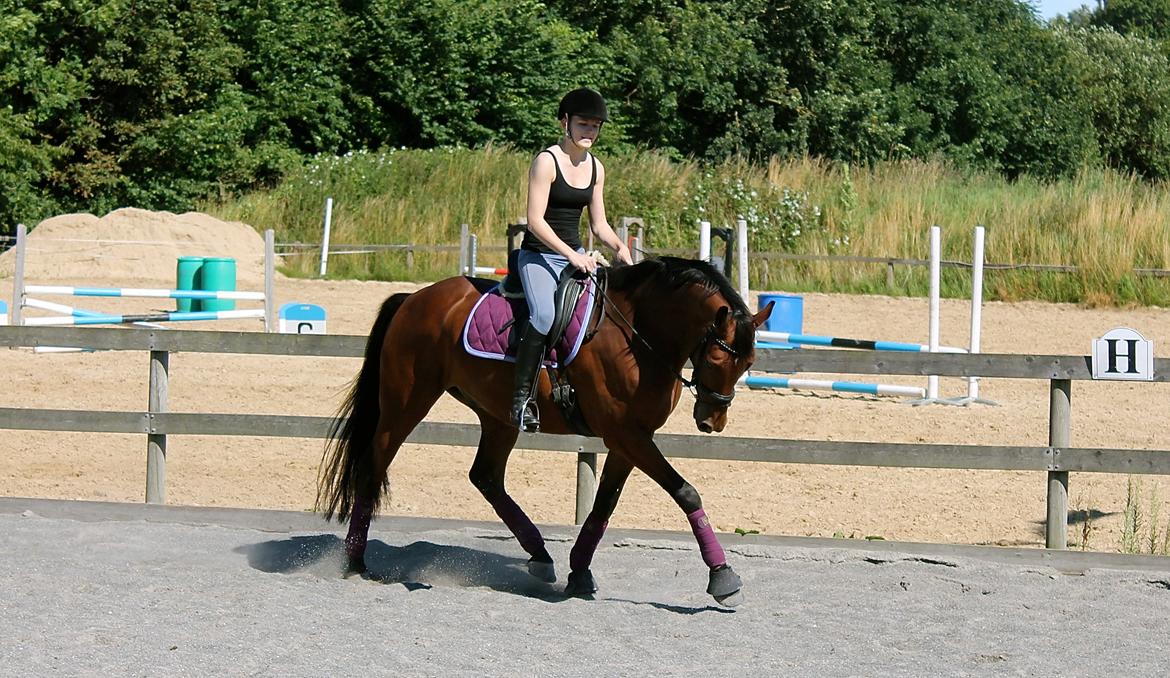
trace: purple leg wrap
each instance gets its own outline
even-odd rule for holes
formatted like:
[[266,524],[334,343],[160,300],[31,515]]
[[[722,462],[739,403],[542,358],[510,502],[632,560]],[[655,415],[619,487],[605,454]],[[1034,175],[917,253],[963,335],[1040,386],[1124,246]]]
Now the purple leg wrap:
[[727,564],[726,556],[703,509],[701,508],[687,515],[687,517],[700,548],[701,556],[710,569]]
[[354,558],[362,558],[367,545],[368,531],[372,517],[370,505],[366,501],[356,500],[351,511],[348,534],[345,540],[345,548],[347,556]]
[[584,523],[577,539],[570,553],[570,569],[574,572],[588,570],[594,555],[609,522],[597,520],[593,516],[589,516]]
[[505,495],[491,502],[493,508],[498,516],[515,536],[523,549],[532,556],[542,555],[546,553],[544,542],[540,532],[523,511],[509,496]]

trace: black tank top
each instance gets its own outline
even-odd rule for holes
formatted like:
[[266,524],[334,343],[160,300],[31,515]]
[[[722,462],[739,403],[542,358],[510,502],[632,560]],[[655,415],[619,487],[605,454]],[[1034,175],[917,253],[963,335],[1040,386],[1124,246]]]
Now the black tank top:
[[[580,221],[583,209],[591,202],[597,175],[596,161],[591,154],[592,173],[589,185],[585,188],[577,188],[569,185],[562,174],[557,158],[549,149],[542,151],[549,154],[553,159],[556,175],[550,189],[547,207],[544,217],[558,237],[574,250],[581,248],[580,235]],[[528,231],[522,240],[521,249],[544,253],[556,253]]]

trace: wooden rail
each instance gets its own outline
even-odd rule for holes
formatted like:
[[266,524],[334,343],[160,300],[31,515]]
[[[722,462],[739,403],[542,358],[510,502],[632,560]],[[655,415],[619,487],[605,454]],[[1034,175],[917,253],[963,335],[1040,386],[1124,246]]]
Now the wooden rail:
[[[840,350],[783,351],[760,349],[754,369],[765,371],[1033,379],[1050,380],[1049,444],[1045,446],[995,446],[791,440],[669,434],[659,434],[654,439],[668,457],[739,461],[956,469],[1045,471],[1048,489],[1046,545],[1051,548],[1066,548],[1068,472],[1089,472],[1170,475],[1170,450],[1070,447],[1071,381],[1091,379],[1089,358],[1081,356],[867,352]],[[366,337],[173,330],[60,327],[0,327],[0,346],[19,347],[54,346],[149,352],[150,391],[146,410],[130,412],[16,408],[0,408],[0,428],[10,429],[145,434],[147,438],[147,502],[165,502],[165,450],[168,435],[226,435],[325,438],[331,421],[328,417],[207,413],[175,413],[167,411],[169,353],[184,352],[323,357],[362,357]],[[600,439],[542,434],[521,434],[517,448],[578,453],[578,522],[587,514],[595,484],[596,455],[606,451]],[[412,443],[477,447],[479,426],[423,421],[407,440]],[[1155,382],[1170,380],[1170,359],[1155,359]]]

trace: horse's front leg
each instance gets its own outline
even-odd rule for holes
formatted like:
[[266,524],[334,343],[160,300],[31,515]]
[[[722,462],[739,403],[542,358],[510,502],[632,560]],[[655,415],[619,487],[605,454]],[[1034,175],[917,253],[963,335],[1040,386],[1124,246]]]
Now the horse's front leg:
[[557,581],[553,560],[537,527],[507,492],[505,486],[506,465],[519,433],[517,428],[500,423],[485,414],[481,414],[481,437],[475,458],[469,473],[470,480],[513,534],[522,548],[530,555],[528,570],[534,576],[549,583]]
[[632,469],[632,465],[626,457],[611,452],[607,456],[592,510],[582,525],[576,541],[570,552],[570,570],[565,593],[569,595],[587,595],[597,592],[597,587],[590,569],[591,562],[618,501],[625,483]]
[[698,544],[701,555],[709,570],[709,583],[706,591],[713,596],[718,603],[729,607],[737,605],[742,601],[741,591],[742,581],[729,565],[724,551],[703,508],[701,498],[697,490],[682,477],[664,457],[649,435],[630,435],[621,440],[605,440],[610,449],[621,449],[629,458],[635,467],[642,471],[667,492],[685,514]]

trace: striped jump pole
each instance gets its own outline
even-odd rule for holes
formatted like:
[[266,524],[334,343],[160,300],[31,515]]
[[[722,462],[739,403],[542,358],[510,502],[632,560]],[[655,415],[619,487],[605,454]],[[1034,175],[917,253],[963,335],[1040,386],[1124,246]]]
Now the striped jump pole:
[[207,300],[236,300],[265,301],[265,292],[231,291],[176,290],[141,288],[109,288],[65,286],[28,285],[24,287],[26,293],[37,294],[89,297],[163,298]]
[[201,321],[253,318],[265,318],[265,309],[246,309],[244,310],[173,312],[128,315],[102,314],[92,315],[24,318],[25,326],[122,324],[149,322]]
[[507,275],[509,269],[505,268],[497,268],[482,266],[476,266],[474,269],[474,275]]
[[765,389],[769,388],[823,390],[881,396],[904,396],[922,398],[925,394],[925,389],[920,387],[841,381],[819,380],[753,375],[743,375],[738,383],[750,388]]
[[[867,340],[827,336],[777,332],[760,330],[756,332],[756,348],[785,348],[781,345],[785,343],[790,344],[866,350],[912,352],[931,352],[930,345],[922,344],[875,340]],[[947,353],[968,353],[967,349],[956,347],[940,347],[936,351]]]

